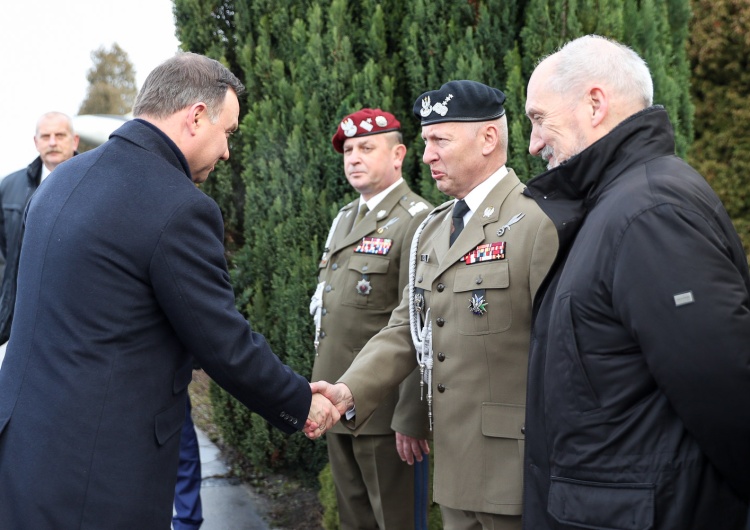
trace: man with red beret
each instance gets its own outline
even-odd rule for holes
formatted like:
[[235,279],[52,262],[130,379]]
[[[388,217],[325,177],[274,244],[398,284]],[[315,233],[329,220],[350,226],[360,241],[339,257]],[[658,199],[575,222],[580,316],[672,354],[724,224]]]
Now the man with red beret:
[[[408,282],[409,252],[413,234],[433,207],[411,190],[402,177],[402,166],[406,151],[398,120],[391,114],[378,109],[364,108],[342,119],[332,140],[334,149],[343,155],[345,178],[361,196],[343,207],[333,221],[319,265],[319,284],[310,306],[316,325],[315,356],[312,380],[337,381],[366,342],[386,325]],[[428,451],[426,439],[428,432],[426,405],[419,397],[418,371],[414,372],[400,388],[393,391],[380,405],[365,428],[355,438],[345,426],[337,425],[327,433],[328,452],[335,486],[342,529],[414,529],[414,469],[408,465]]]

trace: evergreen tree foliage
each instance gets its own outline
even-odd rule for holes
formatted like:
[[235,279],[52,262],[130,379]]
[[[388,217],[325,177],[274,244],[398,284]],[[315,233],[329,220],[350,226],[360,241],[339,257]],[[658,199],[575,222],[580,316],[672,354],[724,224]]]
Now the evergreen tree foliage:
[[[526,82],[537,60],[569,39],[593,31],[627,42],[658,66],[657,102],[666,103],[674,117],[683,148],[692,136],[688,90],[684,40],[688,0],[522,0],[358,0],[174,0],[178,37],[184,49],[203,53],[222,61],[244,81],[248,91],[242,102],[241,131],[233,137],[231,160],[202,187],[219,202],[226,220],[228,258],[239,307],[257,331],[263,333],[284,362],[309,377],[313,361],[313,324],[307,308],[316,284],[317,266],[331,221],[340,207],[355,196],[344,177],[341,156],[333,151],[330,140],[343,116],[365,106],[387,109],[400,120],[408,149],[403,175],[412,187],[437,205],[447,198],[437,191],[421,158],[424,146],[418,121],[411,112],[416,97],[453,79],[471,79],[504,89],[510,130],[509,164],[525,180],[544,170],[539,161],[528,156],[529,125],[524,112]],[[312,443],[301,435],[285,436],[242,409],[225,392],[216,389],[213,402],[222,415],[224,437],[245,452],[260,469],[297,469],[314,479],[326,461],[324,442]],[[641,31],[646,16],[648,27]]]
[[746,251],[750,256],[750,136],[748,132],[750,128],[750,3],[743,0],[693,0],[694,16],[691,29],[689,53],[693,72],[693,94],[696,105],[695,117],[696,137],[690,153],[690,162],[708,181],[723,201],[743,241]]
[[87,94],[79,109],[78,114],[102,114],[125,115],[131,112],[137,92],[134,67],[130,61],[127,54],[118,44],[114,43],[109,51],[102,46],[90,54],[93,64],[86,75],[89,83]]

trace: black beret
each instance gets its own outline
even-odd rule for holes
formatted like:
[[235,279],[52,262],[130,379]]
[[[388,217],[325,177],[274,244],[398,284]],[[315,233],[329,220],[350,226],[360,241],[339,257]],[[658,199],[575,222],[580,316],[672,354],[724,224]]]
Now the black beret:
[[473,122],[488,121],[499,118],[505,114],[503,104],[505,100],[505,94],[501,91],[478,82],[467,80],[454,80],[445,84],[438,90],[425,92],[415,102],[413,109],[414,115],[421,120],[422,126],[446,122]]

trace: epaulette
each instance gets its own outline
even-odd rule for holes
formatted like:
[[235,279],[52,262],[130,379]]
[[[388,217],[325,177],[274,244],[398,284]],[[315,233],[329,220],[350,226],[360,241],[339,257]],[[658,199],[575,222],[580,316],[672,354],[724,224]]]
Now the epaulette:
[[416,201],[410,199],[408,195],[401,196],[400,202],[401,206],[413,217],[417,214],[430,208],[429,205],[421,200]]

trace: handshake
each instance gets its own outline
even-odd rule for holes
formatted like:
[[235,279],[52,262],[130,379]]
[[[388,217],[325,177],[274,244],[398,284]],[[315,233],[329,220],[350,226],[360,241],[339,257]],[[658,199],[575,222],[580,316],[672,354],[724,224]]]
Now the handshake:
[[343,383],[331,384],[324,381],[309,383],[313,395],[310,411],[303,431],[308,438],[316,439],[323,435],[325,431],[337,423],[341,417],[354,407],[353,397],[348,387]]

